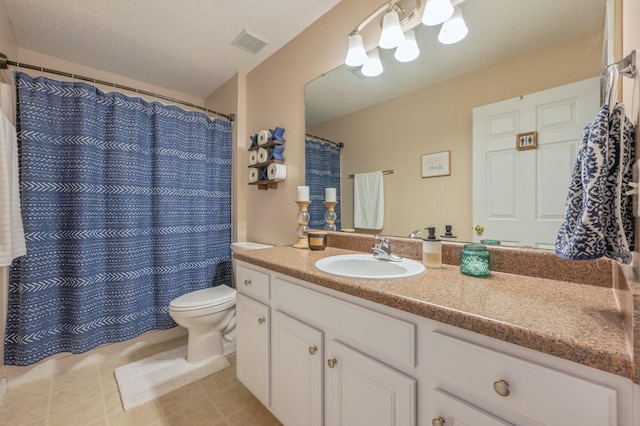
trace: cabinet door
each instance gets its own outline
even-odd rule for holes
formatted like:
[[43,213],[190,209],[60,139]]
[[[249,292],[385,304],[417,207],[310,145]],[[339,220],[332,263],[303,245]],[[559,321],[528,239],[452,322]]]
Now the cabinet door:
[[327,425],[342,426],[358,425],[377,426],[412,426],[416,424],[416,384],[415,380],[336,341],[332,341],[327,349],[327,366],[326,370],[327,386],[326,404]]
[[434,393],[434,403],[432,412],[434,413],[433,425],[452,426],[508,426],[509,424],[465,402],[454,397],[448,393],[437,390]]
[[272,326],[272,410],[284,424],[289,425],[303,426],[322,425],[322,405],[323,333],[277,310],[273,313]]
[[270,397],[269,367],[270,363],[269,352],[269,338],[270,310],[268,306],[258,302],[242,294],[237,294],[236,309],[237,328],[236,345],[237,377],[266,407],[270,405]]

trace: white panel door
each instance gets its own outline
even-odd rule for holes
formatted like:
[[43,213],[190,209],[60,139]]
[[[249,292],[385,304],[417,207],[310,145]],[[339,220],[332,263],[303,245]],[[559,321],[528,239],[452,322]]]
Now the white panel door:
[[[560,225],[564,217],[566,196],[583,128],[594,119],[599,108],[599,77],[586,80],[473,109],[473,226],[483,226],[484,232],[474,232],[474,241],[478,242],[482,239],[497,239],[504,245],[528,246],[553,249]],[[537,149],[516,151],[516,134],[537,131]]]
[[325,368],[327,381],[327,426],[349,426],[356,425],[379,426],[414,426],[416,422],[416,380],[405,375],[336,341],[332,341],[327,349],[327,368]]
[[268,408],[270,404],[270,373],[269,369],[270,363],[270,349],[269,345],[270,339],[270,307],[238,292],[236,304],[237,338],[236,346],[237,378]]
[[281,312],[275,311],[272,318],[272,409],[275,415],[286,425],[307,426],[321,426],[323,422],[323,400],[322,396],[323,388],[322,378],[323,364],[323,333],[316,329]]

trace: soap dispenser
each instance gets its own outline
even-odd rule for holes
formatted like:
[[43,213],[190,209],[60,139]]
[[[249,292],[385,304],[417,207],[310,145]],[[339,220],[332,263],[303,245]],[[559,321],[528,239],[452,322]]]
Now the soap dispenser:
[[435,227],[426,228],[428,232],[427,238],[423,239],[423,261],[426,267],[431,268],[442,268],[442,249],[441,240],[437,239],[435,233]]
[[452,229],[452,225],[445,225],[445,234],[440,236],[443,240],[452,240],[457,238],[457,236],[455,235],[453,235]]

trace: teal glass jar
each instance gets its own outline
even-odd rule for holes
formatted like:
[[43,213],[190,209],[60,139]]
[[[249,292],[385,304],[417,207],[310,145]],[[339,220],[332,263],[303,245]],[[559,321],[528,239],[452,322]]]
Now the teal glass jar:
[[478,244],[466,244],[461,252],[460,263],[460,270],[462,274],[478,277],[488,277],[490,274],[490,255],[485,246]]

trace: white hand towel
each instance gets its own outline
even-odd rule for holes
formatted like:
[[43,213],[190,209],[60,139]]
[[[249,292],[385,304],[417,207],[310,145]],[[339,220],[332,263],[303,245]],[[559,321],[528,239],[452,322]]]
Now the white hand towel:
[[0,109],[0,266],[10,265],[14,258],[25,255],[26,250],[23,226],[21,217],[19,191],[18,168],[17,141],[15,128],[4,113],[4,109]]
[[364,173],[354,175],[354,227],[357,228],[378,230],[383,228],[384,214],[384,199],[383,176],[381,171]]

